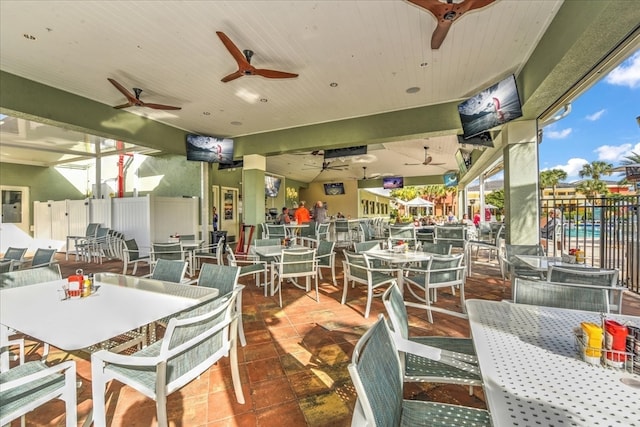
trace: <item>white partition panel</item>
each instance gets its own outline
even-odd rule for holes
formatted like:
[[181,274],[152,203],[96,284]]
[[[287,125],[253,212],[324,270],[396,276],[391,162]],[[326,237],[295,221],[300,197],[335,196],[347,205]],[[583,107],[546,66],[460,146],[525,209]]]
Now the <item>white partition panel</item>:
[[[89,208],[89,199],[83,199],[81,200],[66,200],[67,231],[62,238],[66,240],[66,236],[84,236],[86,233],[86,228],[90,221]],[[73,241],[69,242],[70,247],[66,249],[67,253],[75,250]]]
[[39,239],[51,239],[52,233],[52,224],[50,204],[52,202],[46,202],[34,201],[34,238]]
[[103,227],[112,228],[112,224],[111,209],[112,203],[111,198],[106,198],[104,199],[90,199],[90,218],[92,223],[100,223]]
[[198,226],[199,222],[198,217],[199,198],[188,198],[156,197],[152,199],[152,210],[151,237],[153,242],[164,242],[168,240],[169,236],[176,233],[181,234],[194,234],[198,239],[199,233]]
[[150,232],[151,228],[151,209],[149,196],[144,197],[118,198],[112,198],[112,228],[120,232],[124,233],[126,239],[135,238],[140,250],[141,254],[146,255],[149,251],[151,243],[151,236]]
[[65,241],[69,231],[69,216],[67,215],[68,209],[68,199],[63,201],[56,201],[50,202],[51,218],[51,232],[50,239],[58,241]]

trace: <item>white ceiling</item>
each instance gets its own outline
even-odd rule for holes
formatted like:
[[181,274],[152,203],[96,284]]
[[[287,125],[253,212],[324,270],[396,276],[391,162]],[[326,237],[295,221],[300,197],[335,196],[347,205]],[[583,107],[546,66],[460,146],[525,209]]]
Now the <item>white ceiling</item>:
[[[178,111],[163,111],[134,107],[127,110],[194,133],[234,137],[460,100],[522,68],[559,8],[563,0],[499,0],[481,9],[469,12],[455,21],[439,50],[430,49],[431,36],[437,20],[428,12],[404,0],[277,1],[21,1],[3,0],[0,4],[0,61],[1,70],[115,107],[126,100],[106,79],[113,78],[127,88],[142,87],[142,101],[183,107]],[[267,170],[302,181],[361,178],[367,165],[367,175],[386,174],[410,176],[431,175],[457,169],[453,154],[458,147],[454,136],[435,137],[370,146],[366,157],[345,160],[351,167],[339,174],[331,169],[321,172],[322,156],[291,154],[268,159]],[[237,70],[236,64],[215,33],[222,30],[241,49],[254,50],[253,66],[300,74],[296,79],[268,79],[249,75],[224,84],[219,79]],[[429,146],[434,163],[445,163],[439,166],[404,166],[424,160],[423,146]],[[2,133],[3,154],[9,151],[10,134]],[[416,87],[419,91],[407,94],[407,89]]]

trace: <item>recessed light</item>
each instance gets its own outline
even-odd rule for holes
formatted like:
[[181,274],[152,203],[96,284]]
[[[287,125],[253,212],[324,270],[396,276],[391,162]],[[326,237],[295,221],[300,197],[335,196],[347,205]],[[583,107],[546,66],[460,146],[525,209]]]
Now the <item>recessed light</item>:
[[204,111],[202,114],[206,116],[208,116],[212,114],[208,111]]
[[243,122],[238,121],[233,121],[229,123],[232,125],[238,126],[243,124],[241,123]]
[[420,64],[420,67],[426,67],[428,66],[428,62],[424,62]]
[[267,103],[268,101],[268,99],[266,98],[262,98],[261,97],[260,102]]
[[23,36],[25,39],[32,40],[36,40],[36,37],[30,34],[24,33]]
[[411,94],[419,92],[421,89],[418,87],[409,87],[411,88],[406,89],[406,93]]
[[338,83],[334,82],[332,82],[328,85],[331,87],[338,87]]

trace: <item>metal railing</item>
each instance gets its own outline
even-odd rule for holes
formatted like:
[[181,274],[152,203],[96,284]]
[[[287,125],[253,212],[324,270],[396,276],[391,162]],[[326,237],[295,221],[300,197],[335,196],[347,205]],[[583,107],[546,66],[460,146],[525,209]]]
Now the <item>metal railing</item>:
[[603,197],[586,199],[566,198],[544,198],[541,204],[543,208],[542,215],[548,215],[548,211],[558,207],[562,212],[562,232],[558,234],[556,242],[552,250],[566,253],[573,249],[580,249],[584,251],[587,263],[592,266],[603,268],[617,268],[620,272],[620,284],[635,292],[640,294],[640,195],[631,196]]

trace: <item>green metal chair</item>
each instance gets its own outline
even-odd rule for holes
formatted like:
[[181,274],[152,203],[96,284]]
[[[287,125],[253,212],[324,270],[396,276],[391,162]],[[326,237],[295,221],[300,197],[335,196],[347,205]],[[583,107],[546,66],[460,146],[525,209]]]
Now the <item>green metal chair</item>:
[[133,269],[131,274],[135,276],[138,266],[138,262],[144,262],[148,264],[151,270],[151,263],[149,255],[144,256],[142,255],[135,239],[130,239],[126,240],[123,240],[123,246],[122,250],[123,260],[123,274],[127,274],[129,264],[133,264]]
[[[382,299],[389,318],[394,340],[399,348],[405,347],[410,348],[406,341],[415,344],[413,351],[400,351],[400,357],[405,382],[431,382],[478,386],[482,385],[477,364],[477,359],[472,340],[468,338],[436,336],[409,336],[409,320],[406,306],[424,309],[423,305],[405,301],[395,281],[384,293]],[[421,354],[421,346],[435,347],[441,350],[441,358],[439,362]],[[466,319],[469,318],[465,314],[432,307],[431,309],[449,315]]]
[[56,249],[50,249],[38,248],[35,253],[31,259],[29,268],[34,268],[38,267],[51,265],[54,261],[56,253]]
[[[294,286],[307,292],[310,292],[311,280],[315,281],[315,286],[316,302],[319,302],[318,281],[318,262],[316,258],[316,248],[311,249],[293,249],[291,250],[283,249],[278,259],[271,264],[271,293],[273,296],[277,290],[279,297],[279,304],[282,308],[282,285],[285,280],[289,279]],[[305,278],[306,282],[305,286],[299,285],[295,279]]]
[[505,247],[504,253],[501,260],[502,265],[501,270],[503,282],[506,280],[507,272],[511,279],[518,276],[540,278],[542,277],[542,273],[535,270],[517,258],[516,255],[523,255],[544,256],[545,254],[543,247],[539,244],[531,245],[520,245],[506,244]]
[[[381,426],[390,427],[413,426],[491,426],[490,414],[485,410],[444,403],[403,399],[403,374],[398,352],[393,339],[384,319],[381,317],[361,338],[355,346],[352,359],[348,369],[357,393],[357,399],[352,419],[351,426]],[[432,353],[434,358],[439,357],[439,350]]]
[[344,257],[343,264],[343,275],[344,284],[341,304],[345,304],[350,281],[354,287],[356,282],[367,286],[367,299],[365,308],[364,317],[368,318],[374,294],[374,290],[385,285],[389,285],[395,281],[400,270],[395,268],[376,268],[371,265],[370,261],[365,254],[359,254],[343,250]]
[[408,267],[403,269],[406,274],[405,282],[410,293],[417,299],[426,304],[429,322],[433,323],[433,319],[431,309],[431,303],[437,301],[437,289],[445,287],[450,287],[455,296],[455,288],[459,286],[461,305],[462,310],[465,311],[464,290],[464,285],[466,274],[466,268],[463,264],[464,254],[446,256],[432,256],[430,260],[425,262],[426,268],[418,268]]
[[423,252],[427,253],[443,255],[451,255],[452,244],[448,242],[442,242],[438,243],[432,242],[422,242],[421,248]]
[[613,289],[609,292],[610,308],[611,312],[619,314],[622,306],[622,299],[626,288],[617,286],[619,271],[616,269],[609,269],[591,268],[579,266],[573,267],[561,267],[553,265],[549,267],[547,274],[547,281],[551,282],[580,284],[611,287]]
[[10,266],[9,270],[13,270],[21,268],[21,267],[25,260],[24,258],[27,248],[20,248],[8,247],[4,254],[2,259],[0,261],[10,261]]
[[156,342],[131,355],[117,354],[102,350],[91,355],[93,414],[95,427],[106,427],[105,395],[108,382],[115,380],[130,386],[146,396],[156,401],[156,409],[157,423],[159,427],[167,427],[167,396],[180,389],[203,373],[223,357],[230,356],[230,366],[236,400],[241,404],[245,404],[240,378],[237,355],[235,301],[242,287],[238,287],[231,294],[186,310],[178,316],[170,319],[163,339]]
[[499,256],[501,248],[501,242],[504,238],[504,224],[499,224],[497,229],[493,233],[493,241],[468,240],[465,248],[467,255],[468,276],[472,274],[472,262],[475,249],[476,258],[480,250],[488,251],[489,255],[489,259],[490,261],[493,254],[495,253],[495,258],[498,262],[499,267],[503,266]]
[[[0,373],[0,425],[10,425],[11,421],[21,417],[46,403],[55,399],[64,400],[66,416],[65,425],[69,427],[77,427],[76,361],[66,361],[49,367],[43,361],[31,361]],[[24,427],[24,417],[21,423]]]
[[580,310],[591,311],[603,313],[609,313],[610,309],[608,294],[610,287],[606,286],[583,285],[570,283],[558,283],[522,277],[515,277],[513,288],[513,302],[515,303]]
[[464,249],[466,244],[467,238],[466,239],[467,227],[464,225],[451,225],[437,226],[437,224],[434,228],[434,243],[450,243],[453,248],[459,248]]
[[331,275],[334,286],[337,286],[336,278],[335,273],[335,251],[334,253],[335,242],[324,240],[319,240],[316,254],[316,258],[318,263],[318,272],[320,279],[323,279],[322,272],[323,268],[331,270]]
[[[264,296],[267,297],[268,291],[268,266],[267,262],[248,256],[243,259],[237,259],[232,249],[229,245],[226,245],[226,252],[229,266],[235,267],[239,267],[240,269],[239,277],[254,276],[256,285],[257,287],[264,286]],[[262,283],[260,280],[260,274],[263,274],[264,280]]]
[[55,264],[52,265],[44,266],[6,272],[0,274],[0,289],[24,286],[58,280],[62,278],[62,277],[59,265]]
[[142,277],[150,277],[151,279],[177,283],[185,283],[190,282],[194,284],[195,280],[189,282],[188,278],[185,282],[185,276],[188,263],[185,261],[169,260],[161,258],[157,260],[153,272],[149,275]]

